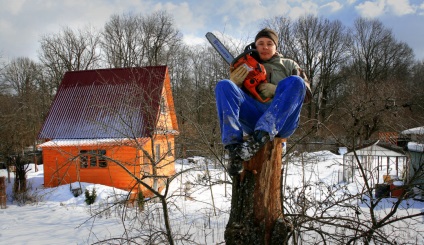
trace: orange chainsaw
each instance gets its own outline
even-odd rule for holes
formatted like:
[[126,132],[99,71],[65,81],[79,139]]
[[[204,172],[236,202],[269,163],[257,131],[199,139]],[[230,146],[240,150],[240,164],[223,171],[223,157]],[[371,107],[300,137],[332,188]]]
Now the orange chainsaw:
[[242,65],[246,66],[246,67],[249,72],[243,83],[243,89],[253,96],[256,99],[261,102],[266,102],[270,100],[270,98],[262,97],[259,92],[257,87],[261,83],[267,82],[266,77],[266,71],[263,65],[258,62],[258,60],[253,57],[252,54],[257,54],[257,50],[248,48],[241,54],[234,58],[232,54],[228,50],[213,33],[209,32],[206,35],[206,37],[211,44],[215,49],[224,59],[230,66],[236,68]]

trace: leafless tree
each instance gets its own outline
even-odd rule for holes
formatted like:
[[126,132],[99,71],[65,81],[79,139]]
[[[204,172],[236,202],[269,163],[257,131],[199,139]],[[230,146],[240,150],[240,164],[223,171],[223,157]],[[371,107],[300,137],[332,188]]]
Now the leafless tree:
[[40,41],[41,48],[39,52],[39,59],[46,69],[46,75],[53,85],[54,89],[57,89],[65,72],[70,71],[85,70],[98,68],[100,64],[100,55],[99,51],[100,37],[99,33],[93,29],[89,27],[75,31],[65,26],[59,33],[47,35],[43,36]]
[[[350,95],[359,99],[356,100],[349,100],[344,97],[344,101],[347,107],[342,104],[341,108],[351,114],[351,119],[354,119],[354,123],[346,123],[354,130],[353,134],[357,135],[356,140],[369,140],[377,131],[396,130],[396,125],[387,125],[387,122],[393,121],[394,117],[404,108],[397,106],[396,101],[402,101],[408,92],[402,85],[403,81],[411,79],[412,50],[404,44],[396,42],[391,31],[385,28],[379,21],[359,19],[355,22],[355,27],[352,31],[353,40],[353,44],[350,52],[352,55],[351,63],[343,69],[346,88],[340,88]],[[356,108],[354,111],[348,108]],[[358,117],[359,113],[363,116]]]
[[0,150],[9,166],[14,166],[16,173],[15,183],[13,191],[16,198],[21,197],[24,203],[26,196],[26,168],[25,164],[28,163],[24,151],[27,146],[35,146],[36,140],[35,136],[42,122],[46,109],[43,103],[45,95],[40,90],[42,66],[26,58],[16,58],[10,62],[0,75],[1,82],[4,88],[7,88],[7,92],[1,94],[2,100],[0,123]]
[[354,74],[360,77],[370,86],[373,84],[380,84],[392,76],[400,78],[409,72],[413,63],[413,56],[412,49],[404,43],[397,42],[394,37],[392,31],[384,27],[381,21],[377,20],[369,20],[360,18],[355,21],[354,29],[352,29],[353,45],[351,51]]
[[181,45],[182,37],[180,33],[174,26],[173,20],[169,14],[164,11],[157,11],[146,16],[126,14],[120,15],[113,15],[109,21],[105,26],[103,33],[102,47],[105,52],[105,59],[107,64],[111,67],[121,67],[162,65],[166,64],[174,57]]
[[117,68],[124,67],[141,66],[143,57],[141,42],[141,35],[139,27],[141,21],[139,17],[127,14],[125,15],[112,15],[109,20],[105,25],[102,35],[103,37],[101,46],[104,51],[105,61],[110,67]]
[[[424,120],[424,89],[422,85],[424,82],[424,61],[419,61],[413,66],[412,73],[412,79],[409,81],[405,81],[409,91],[412,91],[408,97],[404,99],[400,105],[403,107],[408,114],[408,118],[412,118],[412,115],[416,115],[418,117],[414,117],[413,122],[419,122]],[[406,128],[414,127],[416,125],[404,124]]]
[[40,92],[40,86],[43,82],[41,74],[42,70],[42,66],[34,62],[27,58],[18,58],[11,61],[5,69],[1,76],[2,83],[9,89],[7,97],[15,101],[13,107],[15,108],[9,113],[2,114],[6,117],[10,117],[8,124],[19,128],[18,132],[13,133],[20,135],[21,140],[18,146],[22,149],[28,145],[32,145],[35,141],[34,135],[35,135],[43,119],[42,116],[45,115],[46,108],[42,108],[45,106],[43,97],[46,96]]
[[159,11],[147,16],[143,16],[139,27],[142,37],[143,57],[143,65],[162,65],[167,63],[168,61],[181,46],[182,36],[180,32],[174,26],[172,17],[167,13],[163,11]]

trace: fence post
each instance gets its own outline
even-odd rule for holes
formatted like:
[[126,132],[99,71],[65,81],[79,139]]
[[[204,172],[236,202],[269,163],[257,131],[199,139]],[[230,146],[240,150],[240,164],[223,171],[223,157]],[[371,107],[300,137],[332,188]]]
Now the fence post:
[[6,185],[5,183],[6,177],[2,176],[1,178],[0,176],[0,207],[1,209],[5,209],[6,207]]

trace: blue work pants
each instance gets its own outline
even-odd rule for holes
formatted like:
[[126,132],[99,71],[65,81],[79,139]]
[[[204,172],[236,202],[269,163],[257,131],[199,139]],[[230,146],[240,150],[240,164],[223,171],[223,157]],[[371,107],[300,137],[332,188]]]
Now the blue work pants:
[[228,79],[219,81],[215,89],[216,103],[220,124],[221,136],[224,146],[243,142],[243,132],[250,135],[255,131],[259,130],[264,131],[269,133],[271,140],[275,137],[287,138],[294,133],[299,123],[300,114],[306,91],[306,86],[302,78],[298,76],[289,76],[278,83],[274,97],[272,101],[264,103],[260,102],[249,95]]

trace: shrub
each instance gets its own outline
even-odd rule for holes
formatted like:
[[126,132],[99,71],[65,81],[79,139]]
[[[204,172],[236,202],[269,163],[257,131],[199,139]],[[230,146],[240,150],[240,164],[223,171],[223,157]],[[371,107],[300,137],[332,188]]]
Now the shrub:
[[87,188],[85,191],[85,203],[88,205],[90,205],[94,203],[96,199],[97,195],[94,187],[91,193],[90,192]]

